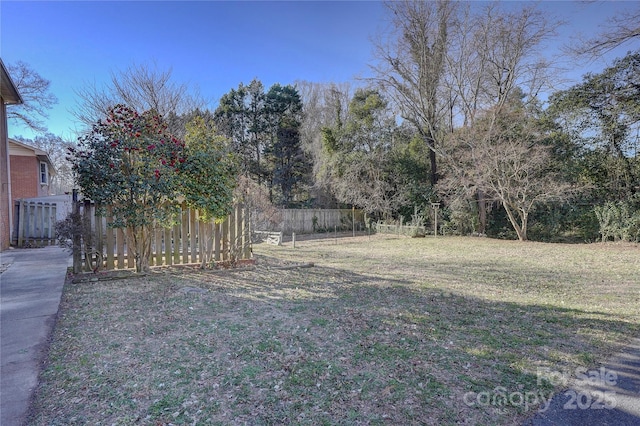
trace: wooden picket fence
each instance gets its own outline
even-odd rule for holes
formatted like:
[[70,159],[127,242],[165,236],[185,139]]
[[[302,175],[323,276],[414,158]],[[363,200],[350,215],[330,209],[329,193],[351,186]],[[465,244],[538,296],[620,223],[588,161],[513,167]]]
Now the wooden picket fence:
[[[201,221],[197,210],[191,209],[183,204],[176,224],[169,228],[159,227],[153,231],[150,266],[163,266],[201,264],[205,250],[205,235],[213,236],[212,261],[225,262],[251,259],[251,254],[249,222],[245,217],[245,210],[240,206],[236,206],[233,212],[221,223],[207,222]],[[128,255],[125,232],[122,228],[115,228],[111,226],[114,220],[110,213],[111,208],[97,209],[93,203],[84,202],[79,210],[86,225],[81,240],[73,245],[83,248],[74,252],[73,266],[75,272],[87,271],[128,269],[135,267],[135,259]],[[106,216],[100,216],[100,211],[106,211]]]
[[14,207],[14,228],[12,245],[19,247],[39,247],[49,245],[54,245],[56,242],[55,227],[56,217],[56,203],[40,202],[21,200],[16,200]]

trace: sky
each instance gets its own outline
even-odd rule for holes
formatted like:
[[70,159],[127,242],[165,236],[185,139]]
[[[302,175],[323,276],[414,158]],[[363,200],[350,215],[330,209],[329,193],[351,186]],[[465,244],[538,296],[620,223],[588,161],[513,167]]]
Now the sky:
[[[174,81],[195,87],[209,102],[209,108],[215,109],[221,96],[239,85],[257,78],[268,88],[274,83],[289,84],[304,80],[314,82],[346,82],[370,75],[369,65],[373,61],[371,40],[386,27],[387,16],[383,3],[376,1],[123,1],[0,1],[0,55],[6,66],[22,60],[51,82],[51,91],[59,100],[45,121],[49,131],[71,141],[81,127],[70,112],[78,103],[76,91],[91,85],[102,86],[115,73],[136,64],[152,65],[161,70],[171,69]],[[567,22],[559,30],[558,38],[547,46],[547,55],[559,54],[559,47],[578,35],[595,35],[608,18],[623,9],[637,6],[637,2],[588,2],[551,1],[538,3],[548,15]],[[599,72],[616,56],[620,57],[636,45],[627,46],[603,59],[566,70],[567,84],[576,84],[587,71]],[[9,122],[9,136],[34,137],[32,132]],[[523,2],[505,2],[507,7],[520,7]]]

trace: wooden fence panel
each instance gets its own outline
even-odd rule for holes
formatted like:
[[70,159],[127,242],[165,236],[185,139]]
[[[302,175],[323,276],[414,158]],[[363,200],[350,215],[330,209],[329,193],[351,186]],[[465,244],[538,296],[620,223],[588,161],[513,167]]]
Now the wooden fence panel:
[[[152,250],[150,261],[150,266],[197,264],[202,261],[205,250],[211,250],[215,261],[229,261],[232,255],[237,260],[251,258],[250,239],[246,226],[248,222],[244,216],[245,210],[237,206],[223,223],[205,223],[199,220],[200,216],[197,211],[189,209],[183,203],[182,210],[178,217],[178,223],[170,228],[153,230],[151,234]],[[89,229],[83,233],[79,250],[81,254],[74,266],[83,271],[102,269],[109,270],[135,268],[135,259],[129,253],[124,230],[120,228],[113,228],[112,208],[108,207],[104,209],[106,216],[99,216],[103,209],[96,209],[92,203],[79,204],[82,217]],[[42,220],[53,213],[50,209],[39,214],[32,222],[42,227]],[[25,223],[24,228],[30,229],[33,225]],[[35,211],[31,211],[31,216],[35,217]],[[207,236],[212,239],[207,241]]]
[[283,232],[288,235],[294,232],[297,234],[314,233],[321,229],[325,231],[332,231],[335,229],[352,230],[354,221],[357,227],[364,227],[365,221],[365,215],[364,211],[357,209],[281,209],[280,212],[282,219],[282,223],[280,229],[275,229]]
[[12,243],[18,247],[51,245],[56,243],[55,229],[56,217],[56,203],[41,202],[22,200],[16,200],[14,204],[14,214],[15,222]]

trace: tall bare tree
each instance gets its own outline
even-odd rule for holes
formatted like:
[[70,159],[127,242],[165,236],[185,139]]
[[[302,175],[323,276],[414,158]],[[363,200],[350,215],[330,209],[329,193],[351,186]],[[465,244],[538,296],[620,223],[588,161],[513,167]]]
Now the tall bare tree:
[[26,63],[19,60],[18,62],[7,66],[8,71],[23,100],[23,104],[13,105],[7,109],[7,118],[17,124],[23,125],[27,128],[37,132],[46,132],[46,127],[41,119],[48,118],[48,112],[58,101],[57,97],[50,92],[50,81],[43,77]]
[[430,179],[432,186],[437,182],[438,174],[436,153],[442,139],[449,103],[448,97],[442,95],[446,66],[446,59],[450,46],[449,34],[455,14],[457,3],[448,0],[428,1],[430,2],[405,0],[385,3],[392,16],[392,30],[388,40],[379,40],[375,47],[378,64],[371,67],[376,75],[373,80],[387,90],[399,109],[402,117],[414,126],[430,149],[429,154],[431,168]]
[[[450,35],[451,48],[446,57],[447,67],[445,76],[451,102],[451,130],[454,130],[454,120],[466,127],[474,126],[478,114],[486,121],[488,114],[491,127],[509,99],[516,94],[526,103],[536,104],[540,91],[551,86],[550,63],[540,59],[539,53],[544,41],[552,37],[558,24],[533,7],[526,6],[519,10],[509,12],[502,9],[495,2],[473,10],[469,5],[460,11]],[[488,204],[492,201],[486,198],[480,185],[475,194],[477,205],[479,227],[478,232],[485,233]],[[456,167],[456,158],[448,162],[449,167]]]
[[546,17],[544,13],[533,6],[526,6],[514,11],[505,11],[496,3],[491,3],[480,8],[473,14],[468,7],[460,14],[456,25],[451,34],[453,48],[447,58],[447,79],[457,105],[456,114],[462,116],[464,125],[472,124],[478,111],[499,110],[505,104],[514,90],[523,91],[527,102],[536,102],[540,92],[551,85],[551,63],[541,58],[540,52],[544,42],[554,36],[558,23]]
[[[185,84],[175,82],[172,77],[172,69],[160,70],[155,66],[144,64],[134,64],[123,71],[111,73],[110,81],[102,86],[88,84],[76,90],[76,94],[80,101],[73,112],[76,118],[89,127],[105,116],[110,109],[119,104],[123,104],[139,111],[155,110],[167,121],[173,115],[184,115],[194,110],[205,108],[205,103],[196,91]],[[178,129],[170,129],[174,131]]]

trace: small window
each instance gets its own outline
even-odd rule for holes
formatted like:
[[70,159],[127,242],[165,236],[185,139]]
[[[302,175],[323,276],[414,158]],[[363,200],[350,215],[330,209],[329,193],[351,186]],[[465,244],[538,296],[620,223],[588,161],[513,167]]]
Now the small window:
[[40,184],[44,185],[48,184],[48,166],[46,162],[40,162]]

